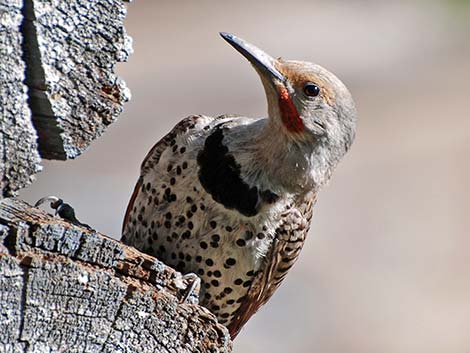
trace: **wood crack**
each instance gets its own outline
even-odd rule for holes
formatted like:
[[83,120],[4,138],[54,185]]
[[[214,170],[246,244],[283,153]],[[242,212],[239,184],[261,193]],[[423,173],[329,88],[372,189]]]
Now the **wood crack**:
[[27,298],[27,289],[29,281],[29,267],[19,265],[23,271],[23,284],[21,293],[20,312],[20,321],[18,333],[19,341],[25,345],[25,352],[28,352],[30,347],[30,341],[23,339],[23,333],[25,322],[25,316],[27,304],[26,302]]
[[47,88],[46,77],[41,59],[41,55],[38,42],[38,35],[35,26],[36,17],[35,17],[33,0],[24,0],[22,11],[23,19],[21,30],[23,37],[22,47],[23,49],[23,58],[26,66],[25,75],[25,83],[28,87],[28,102],[32,115],[32,121],[38,135],[38,150],[42,158],[66,160],[66,155],[63,146],[64,142],[61,137],[62,130],[58,125],[53,112],[51,104],[46,94]]

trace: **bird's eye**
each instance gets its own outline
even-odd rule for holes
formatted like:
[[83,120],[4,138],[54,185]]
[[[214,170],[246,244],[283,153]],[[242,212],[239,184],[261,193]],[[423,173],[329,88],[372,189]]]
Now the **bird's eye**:
[[319,95],[320,93],[320,89],[316,84],[312,83],[306,83],[303,89],[304,92],[307,96],[311,97],[315,97]]

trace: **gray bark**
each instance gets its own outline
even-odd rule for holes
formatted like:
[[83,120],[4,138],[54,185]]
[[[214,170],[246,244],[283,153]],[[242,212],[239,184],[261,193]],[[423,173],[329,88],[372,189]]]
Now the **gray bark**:
[[123,23],[127,11],[123,0],[0,0],[0,127],[1,131],[0,154],[3,162],[0,168],[2,196],[12,196],[19,189],[29,184],[40,169],[40,157],[48,159],[60,159],[75,158],[85,150],[93,140],[101,135],[109,124],[116,120],[122,109],[123,104],[130,98],[130,93],[122,80],[113,73],[117,62],[125,61],[132,50],[131,40],[126,34]]
[[177,272],[151,257],[95,232],[69,224],[16,199],[5,199],[0,202],[0,352],[230,352],[231,342],[226,328],[216,322],[215,317],[206,309],[197,304],[197,291],[186,302],[181,301],[190,283]]
[[27,102],[27,87],[23,82],[25,78],[25,64],[22,58],[23,54],[22,47],[22,36],[20,30],[22,22],[22,2],[18,0],[0,0],[0,160],[0,185],[1,195],[10,195],[22,187],[31,183],[34,174],[41,170],[37,142],[37,136],[31,120],[31,114]]

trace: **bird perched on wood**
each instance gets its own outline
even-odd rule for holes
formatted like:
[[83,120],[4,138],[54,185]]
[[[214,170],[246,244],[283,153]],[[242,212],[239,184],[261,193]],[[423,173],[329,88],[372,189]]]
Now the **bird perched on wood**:
[[320,66],[306,62],[274,59],[258,48],[231,34],[221,33],[222,37],[244,56],[254,67],[261,79],[267,97],[268,118],[252,118],[230,115],[211,117],[199,115],[186,118],[152,148],[143,161],[140,176],[129,203],[124,221],[122,241],[154,256],[183,273],[196,273],[202,281],[200,302],[217,316],[219,322],[227,326],[233,339],[253,314],[270,298],[298,257],[309,229],[313,207],[320,189],[329,179],[335,167],[351,146],[355,136],[356,112],[352,97],[341,81],[330,72]]

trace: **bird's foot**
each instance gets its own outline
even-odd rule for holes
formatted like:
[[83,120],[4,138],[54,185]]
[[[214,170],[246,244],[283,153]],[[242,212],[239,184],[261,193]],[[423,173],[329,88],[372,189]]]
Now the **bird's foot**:
[[189,303],[193,304],[198,302],[198,294],[200,290],[201,281],[200,279],[196,274],[192,273],[188,273],[183,276],[183,280],[187,281],[189,283],[185,290],[184,291],[181,301],[181,303]]

